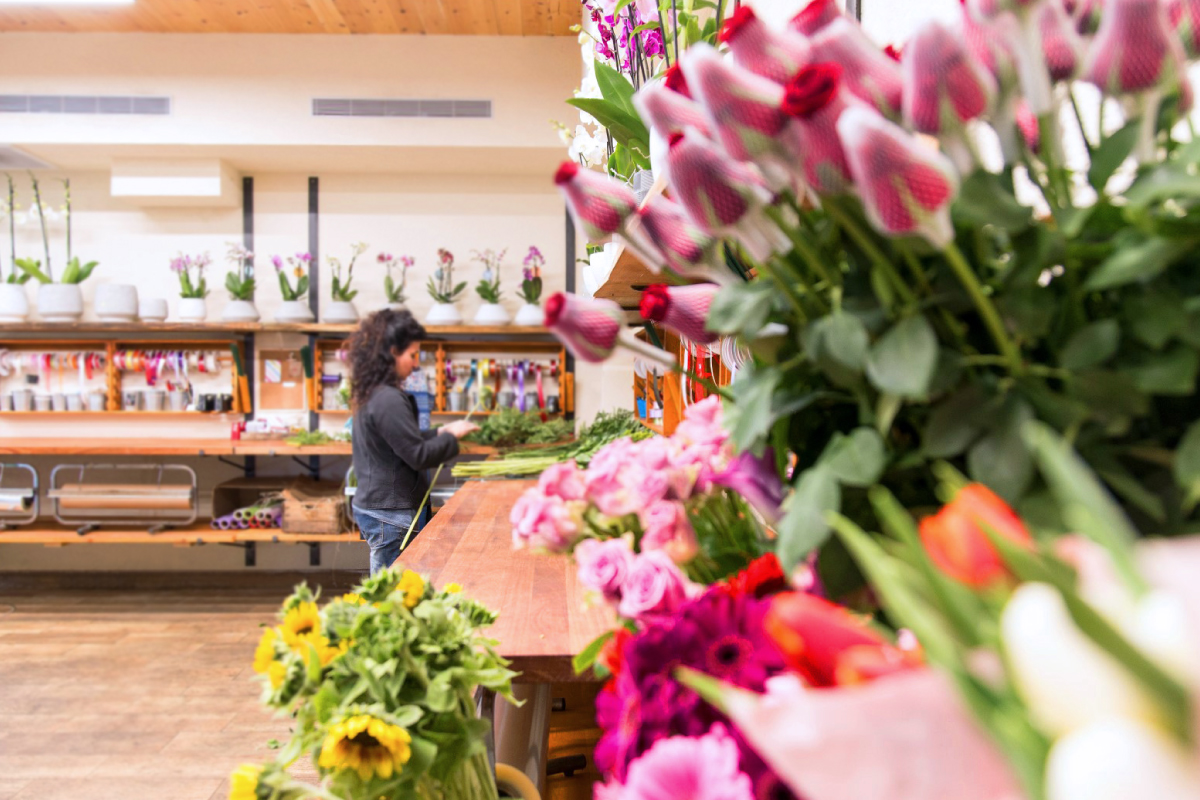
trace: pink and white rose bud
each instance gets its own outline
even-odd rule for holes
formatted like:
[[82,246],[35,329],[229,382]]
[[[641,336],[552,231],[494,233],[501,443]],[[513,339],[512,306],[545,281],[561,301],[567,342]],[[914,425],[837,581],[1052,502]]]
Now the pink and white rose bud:
[[926,147],[911,134],[867,108],[851,107],[842,114],[837,124],[854,182],[869,218],[878,229],[888,235],[920,235],[939,248],[952,242],[954,231],[950,216],[950,204],[958,189],[958,180],[953,168],[943,155]]
[[1138,93],[1161,87],[1170,88],[1177,86],[1183,73],[1181,46],[1171,31],[1166,10],[1161,0],[1110,0],[1105,5],[1099,29],[1090,45],[1083,78],[1110,95]]
[[763,208],[774,197],[761,174],[752,166],[732,159],[714,144],[692,132],[674,134],[670,142],[669,165],[675,197],[698,228],[712,236],[737,238],[756,261],[764,261],[775,253],[790,251],[791,243],[783,233],[764,216]]
[[843,16],[836,0],[811,0],[790,22],[791,29],[806,36],[811,37],[834,20]]
[[836,126],[837,119],[849,105],[863,103],[842,88],[840,65],[830,62],[808,64],[799,70],[786,87],[782,109],[792,120],[781,141],[791,152],[794,162],[802,165],[804,181],[816,192],[824,194],[842,193],[850,188],[849,168]]
[[550,296],[545,302],[545,325],[571,352],[576,358],[593,363],[604,362],[619,347],[624,347],[651,361],[669,366],[675,363],[673,356],[638,339],[624,327],[624,313],[616,303],[609,300],[590,298],[560,292]]
[[696,556],[699,550],[696,534],[688,519],[686,510],[682,503],[670,500],[660,500],[637,513],[644,532],[639,546],[643,551],[662,550],[677,564],[685,564]]
[[635,195],[625,184],[593,170],[583,169],[576,163],[568,161],[562,163],[556,173],[555,180],[574,218],[584,231],[589,241],[597,244],[605,242],[624,227],[626,219],[636,211],[638,204]]
[[695,592],[694,588],[668,554],[661,550],[650,550],[637,555],[622,587],[622,594],[617,613],[626,618],[647,622],[667,618]]
[[706,329],[706,320],[713,301],[720,290],[719,286],[712,284],[701,284],[673,287],[657,284],[649,287],[643,292],[640,304],[640,313],[644,319],[661,324],[668,329],[697,344],[709,345],[719,340],[719,335]]
[[993,76],[1002,92],[1008,92],[1018,84],[1018,76],[1011,42],[1016,37],[1017,21],[1009,17],[993,20],[980,19],[964,2],[960,19],[961,35],[968,52]]
[[1043,52],[1051,80],[1055,82],[1067,81],[1074,77],[1082,62],[1083,44],[1076,30],[1073,22],[1058,1],[1047,0],[1037,12]]
[[938,21],[932,19],[920,27],[904,49],[902,61],[904,84],[903,107],[905,121],[915,130],[932,135],[958,134],[966,123],[987,114],[998,91],[990,73],[971,56],[960,34]]
[[695,226],[677,203],[659,194],[648,199],[638,212],[638,219],[629,224],[626,234],[628,244],[650,269],[656,273],[664,271],[678,278],[708,281],[728,286],[737,280],[727,269],[717,266],[717,254],[719,242]]
[[[675,63],[666,78],[646,83],[634,96],[633,102],[642,119],[650,128],[650,157],[655,173],[669,180],[668,160],[669,138],[672,134],[692,128],[705,137],[712,137],[708,116],[698,103],[692,99],[682,72]],[[669,80],[673,76],[677,76],[674,81]]]
[[899,114],[902,105],[903,85],[898,64],[882,52],[856,23],[847,18],[839,16],[821,29],[811,40],[813,62],[836,62],[841,66],[844,84],[849,91],[873,106],[882,113],[894,117]]
[[566,552],[581,535],[581,516],[585,503],[578,501],[565,501],[558,497],[545,495],[535,486],[522,494],[511,511],[510,520],[513,526],[513,543],[515,548],[527,547],[555,552]]
[[576,546],[573,554],[578,567],[578,578],[585,587],[602,595],[606,600],[615,604],[620,600],[622,587],[632,567],[635,558],[628,541],[624,537],[603,540],[585,539]]
[[810,58],[810,47],[806,39],[786,31],[776,31],[759,19],[750,6],[742,4],[726,22],[719,36],[721,42],[727,45],[735,62],[739,67],[780,84],[786,83]]

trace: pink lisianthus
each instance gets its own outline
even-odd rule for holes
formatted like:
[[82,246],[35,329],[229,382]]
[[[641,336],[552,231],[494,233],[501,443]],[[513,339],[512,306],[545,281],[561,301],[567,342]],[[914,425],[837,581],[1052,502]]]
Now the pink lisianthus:
[[575,546],[574,557],[578,566],[578,578],[585,587],[602,595],[606,600],[615,604],[620,600],[622,587],[634,562],[634,555],[627,540],[622,537],[604,540],[586,539]]
[[1142,92],[1160,86],[1176,87],[1183,74],[1181,46],[1171,32],[1165,7],[1160,0],[1110,0],[1105,6],[1099,29],[1091,43],[1083,78],[1099,87],[1108,94],[1122,94]]
[[735,238],[743,244],[755,260],[764,261],[776,252],[785,252],[791,248],[790,240],[765,216],[763,208],[774,197],[762,175],[751,165],[735,161],[712,142],[690,132],[686,134],[675,133],[670,141],[669,165],[675,197],[698,228],[713,236]]
[[797,14],[793,17],[790,23],[791,29],[810,37],[814,35],[831,22],[842,16],[836,0],[812,0]]
[[673,287],[655,284],[644,290],[640,303],[640,313],[644,319],[662,324],[666,328],[695,343],[709,345],[717,341],[720,337],[706,328],[706,318],[720,288],[713,284],[701,284]]
[[835,63],[815,63],[802,67],[786,87],[782,110],[792,118],[792,123],[784,133],[782,141],[791,154],[794,162],[803,164],[803,179],[818,193],[842,193],[850,187],[849,169],[836,127],[837,119],[848,106],[863,103],[842,87],[840,66]]
[[694,588],[668,554],[661,550],[651,550],[637,554],[622,586],[622,594],[617,612],[623,617],[645,622],[665,618],[688,599]]
[[958,189],[958,180],[953,168],[943,155],[924,146],[912,135],[868,109],[851,107],[842,114],[837,125],[854,181],[870,221],[882,232],[889,235],[920,235],[936,246],[944,246],[952,241],[954,233],[950,217],[950,204]]
[[711,480],[714,485],[726,487],[742,497],[770,523],[776,523],[781,516],[781,508],[784,497],[784,488],[775,464],[773,451],[768,448],[760,458],[749,452],[743,452],[729,464],[726,469],[712,476]]
[[1010,41],[1017,26],[1016,20],[1010,16],[998,21],[982,19],[964,2],[960,22],[960,30],[963,41],[968,51],[993,77],[1002,91],[1006,92],[1016,86],[1018,79],[1012,46]]
[[553,552],[564,552],[570,548],[581,533],[581,515],[585,504],[579,501],[565,501],[558,497],[545,495],[536,486],[523,493],[511,510],[510,521],[513,526],[513,540],[515,548],[529,547],[535,549],[543,549]]
[[682,503],[669,500],[660,500],[639,511],[638,516],[643,529],[643,536],[639,545],[643,551],[660,550],[668,554],[675,563],[685,564],[697,555],[699,548],[695,532],[688,518],[687,512]]
[[809,60],[810,48],[806,39],[788,32],[777,32],[758,18],[750,6],[742,4],[726,22],[720,34],[720,41],[728,46],[735,62],[739,67],[780,84],[786,83],[795,72]]
[[621,798],[625,800],[755,800],[751,779],[739,769],[740,752],[736,742],[718,723],[707,734],[698,737],[678,736],[661,739],[653,744],[645,753],[629,765],[626,782],[618,795],[610,786],[598,787],[596,798]]
[[812,39],[812,62],[835,62],[841,66],[844,83],[848,90],[883,113],[894,117],[900,112],[903,94],[903,85],[898,64],[876,47],[858,25],[850,19],[839,16],[820,30]]
[[651,270],[667,272],[679,278],[704,280],[725,285],[733,283],[736,279],[728,270],[714,266],[718,242],[695,226],[675,202],[661,195],[648,198],[645,205],[639,208],[637,221],[630,224],[627,231],[628,243]]
[[997,92],[995,82],[989,72],[972,57],[959,34],[940,22],[932,20],[922,25],[904,49],[902,63],[904,82],[903,108],[905,121],[915,130],[933,135],[957,132],[968,122],[984,115],[988,110]]
[[545,495],[558,497],[564,500],[583,500],[586,496],[586,485],[584,472],[579,469],[574,460],[553,465],[542,472],[538,484],[538,489]]
[[587,169],[581,169],[578,164],[567,160],[560,166],[555,176],[555,183],[559,188],[575,220],[583,229],[589,241],[598,244],[608,241],[611,236],[622,229],[627,218],[635,212],[638,204],[635,195],[625,184],[600,173]]

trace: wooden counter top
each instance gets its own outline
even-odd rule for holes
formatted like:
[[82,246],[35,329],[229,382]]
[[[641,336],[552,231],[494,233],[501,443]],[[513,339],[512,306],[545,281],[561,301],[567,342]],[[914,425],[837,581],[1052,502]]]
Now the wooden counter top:
[[513,662],[512,668],[523,673],[520,682],[564,682],[590,679],[576,677],[570,663],[574,655],[616,623],[613,615],[602,603],[585,608],[584,590],[577,580],[576,568],[571,558],[513,549],[509,516],[516,499],[533,481],[470,481],[457,491],[397,561],[397,566],[406,566],[430,578],[437,587],[456,581],[466,594],[499,614],[499,620],[486,633],[500,642],[498,652]]
[[69,438],[12,438],[0,438],[0,454],[12,455],[150,455],[194,456],[273,455],[351,455],[351,445],[347,442],[331,442],[326,444],[300,447],[289,445],[281,439],[265,440],[134,438],[73,437]]

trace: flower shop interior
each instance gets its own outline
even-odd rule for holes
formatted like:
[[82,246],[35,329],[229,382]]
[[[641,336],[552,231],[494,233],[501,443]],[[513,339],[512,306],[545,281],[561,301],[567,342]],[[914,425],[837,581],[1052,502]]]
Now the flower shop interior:
[[0,0],[0,800],[374,800],[381,798],[608,800],[1200,800],[1200,397],[1200,182],[1193,65],[1200,56],[1199,0]]

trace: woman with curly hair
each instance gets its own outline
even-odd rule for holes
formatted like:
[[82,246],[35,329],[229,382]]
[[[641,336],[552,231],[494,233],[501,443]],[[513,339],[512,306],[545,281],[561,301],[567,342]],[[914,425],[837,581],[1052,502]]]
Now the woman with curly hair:
[[434,430],[421,431],[416,400],[400,387],[418,365],[420,344],[427,331],[406,311],[381,310],[364,319],[345,346],[352,377],[351,391],[353,464],[358,483],[353,502],[353,515],[370,548],[371,574],[391,565],[399,555],[402,542],[429,488],[424,471],[458,456],[458,440],[478,427],[466,421],[453,422]]

